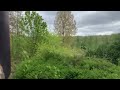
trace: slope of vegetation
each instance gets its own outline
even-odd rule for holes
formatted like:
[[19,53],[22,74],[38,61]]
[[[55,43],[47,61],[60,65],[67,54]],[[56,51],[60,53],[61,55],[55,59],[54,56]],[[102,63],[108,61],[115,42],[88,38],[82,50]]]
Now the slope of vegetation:
[[[104,48],[100,46],[99,45],[95,52],[90,53],[90,55],[85,54],[88,53],[87,49],[77,48],[70,48],[64,47],[60,45],[60,38],[51,35],[50,40],[47,42],[39,45],[38,49],[34,57],[33,57],[29,60],[22,61],[17,67],[16,73],[15,73],[14,77],[20,79],[119,79],[120,77],[120,71],[119,73],[120,68],[119,63],[120,57],[119,56],[116,62],[112,62],[111,60],[104,56],[106,54],[101,55],[102,53],[106,53],[103,51],[98,49],[101,48],[99,47]],[[118,46],[115,46],[113,49],[117,48],[116,52],[110,52],[108,51],[108,54],[113,53],[113,54],[118,54],[119,52],[119,48],[116,47]],[[118,45],[114,42],[109,45],[112,47],[112,45],[116,45]],[[112,56],[109,58],[114,58],[114,55],[110,55]],[[107,46],[109,46],[108,44],[104,44],[105,42],[102,43]],[[110,49],[107,50],[113,50],[110,47]],[[97,54],[93,54],[97,52],[96,51],[98,51]],[[118,62],[118,64],[113,64],[117,62]],[[116,43],[118,43],[120,42],[118,42],[116,40]],[[57,42],[54,44],[52,43]],[[90,48],[90,45],[89,47],[86,48]],[[106,49],[105,47],[103,50]],[[95,38],[98,36],[94,37]],[[95,44],[97,43],[92,43]]]
[[120,34],[111,35],[107,36],[84,36],[86,37],[77,36],[73,37],[72,41],[74,46],[70,47],[72,46],[63,45],[63,38],[60,37],[56,35],[49,33],[47,29],[47,25],[44,21],[41,16],[40,16],[34,11],[35,12],[26,11],[24,16],[22,16],[19,22],[19,30],[15,31],[18,32],[17,34],[12,32],[11,34],[12,60],[12,73],[11,78],[16,79],[120,79],[120,49]]

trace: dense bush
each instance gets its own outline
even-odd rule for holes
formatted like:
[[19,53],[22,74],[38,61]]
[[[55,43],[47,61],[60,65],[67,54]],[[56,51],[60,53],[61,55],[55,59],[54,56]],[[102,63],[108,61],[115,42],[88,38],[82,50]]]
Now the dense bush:
[[83,79],[116,79],[120,78],[120,71],[119,73],[120,67],[115,65],[108,61],[104,59],[94,58],[87,58],[83,60],[82,61],[79,66],[79,67],[76,68],[79,70],[79,76],[76,78]]
[[84,57],[85,55],[84,51],[80,50],[82,49],[69,48],[61,46],[60,39],[59,37],[49,35],[49,37],[47,38],[51,38],[51,41],[47,40],[49,41],[47,42],[40,44],[34,57],[31,58],[31,60],[26,60],[21,63],[17,68],[16,72],[15,73],[15,78],[32,78],[30,79],[39,78],[37,79],[42,78],[47,79],[47,78],[51,79],[56,78],[66,78],[66,79],[70,77],[70,78],[74,78],[76,76],[71,74],[75,74],[70,72],[74,72],[70,70],[73,70],[69,68],[74,67],[78,65],[79,65],[79,64]]
[[75,67],[71,66],[73,65],[67,66],[66,66],[63,64],[55,64],[48,62],[44,62],[44,60],[27,60],[22,62],[17,68],[17,70],[14,75],[14,78],[21,79],[110,79],[114,78],[119,79],[120,77],[120,71],[119,73],[120,67],[113,64],[108,61],[107,61],[103,59],[91,58],[87,58],[83,60],[82,60],[80,64]]
[[[47,42],[42,43],[38,45],[38,47],[37,51],[33,57],[29,60],[26,57],[26,60],[22,61],[23,62],[19,65],[18,66],[14,75],[14,78],[21,79],[118,79],[120,78],[120,74],[119,69],[120,71],[120,66],[118,66],[116,66],[115,64],[111,64],[118,62],[118,65],[119,65],[120,61],[119,52],[119,46],[120,46],[118,41],[115,41],[110,44],[106,45],[105,43],[100,45],[96,46],[96,49],[88,48],[87,48],[83,51],[84,48],[82,49],[66,47],[62,46],[60,38],[54,35],[49,34],[47,38]],[[112,63],[110,61],[111,59]],[[114,60],[116,59],[117,61]],[[86,55],[86,57],[84,56]],[[86,54],[85,53],[86,51]],[[88,56],[90,57],[87,57]]]
[[[87,43],[85,47],[86,47],[85,51],[86,49],[86,56],[92,57],[105,58],[109,60],[113,63],[117,65],[118,65],[119,60],[120,56],[120,38],[119,34],[115,36],[113,35],[110,36],[112,37],[108,36],[110,41],[107,41],[109,40],[104,37],[106,36],[101,37],[104,38],[103,42],[99,43],[95,43],[95,42],[87,46]],[[92,46],[95,46],[93,49]],[[98,37],[97,35],[96,38]],[[93,41],[92,39],[91,41]],[[81,43],[80,45],[82,45]]]
[[112,59],[112,62],[116,64],[118,64],[119,59],[118,61],[119,57],[120,59],[120,36],[119,39],[118,37],[110,47],[108,50],[109,51],[108,54],[108,58]]
[[81,64],[80,62],[80,67],[78,68],[83,69],[90,69],[88,70],[97,69],[101,69],[102,70],[110,68],[111,66],[115,66],[115,65],[104,59],[94,58],[88,58],[84,60],[82,60]]
[[20,79],[52,79],[59,78],[59,70],[60,72],[59,68],[55,67],[54,65],[50,65],[46,63],[41,63],[40,61],[36,60],[32,61],[34,60],[27,60],[23,62],[19,65],[15,74],[14,77]]
[[[60,63],[62,64],[69,65],[71,64],[75,66],[77,64],[79,64],[80,60],[82,60],[83,57],[84,59],[85,54],[83,50],[80,49],[70,48],[65,47],[61,46],[61,44],[59,40],[60,40],[60,38],[55,36],[50,36],[51,40],[52,41],[49,41],[45,43],[44,43],[41,45],[39,45],[37,52],[35,56],[35,57],[32,58],[36,59],[40,59],[38,60],[42,59],[46,62],[50,62],[56,64],[60,64]],[[65,63],[67,62],[68,64]]]
[[99,57],[104,58],[104,57],[112,61],[112,63],[116,64],[117,66],[118,64],[118,58],[120,58],[120,39],[115,40],[112,44],[108,45],[102,45],[97,49],[95,53],[97,57]]

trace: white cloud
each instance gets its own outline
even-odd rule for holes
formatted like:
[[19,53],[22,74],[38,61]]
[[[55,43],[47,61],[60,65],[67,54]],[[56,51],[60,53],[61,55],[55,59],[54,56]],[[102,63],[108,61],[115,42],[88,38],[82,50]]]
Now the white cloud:
[[[120,33],[120,11],[72,11],[72,12],[74,15],[74,17],[77,23],[78,33],[75,35],[82,35],[80,36],[89,35],[106,35],[114,33]],[[47,23],[48,25],[49,30],[53,32],[54,27],[54,23],[56,12],[57,11],[39,11],[39,13]]]

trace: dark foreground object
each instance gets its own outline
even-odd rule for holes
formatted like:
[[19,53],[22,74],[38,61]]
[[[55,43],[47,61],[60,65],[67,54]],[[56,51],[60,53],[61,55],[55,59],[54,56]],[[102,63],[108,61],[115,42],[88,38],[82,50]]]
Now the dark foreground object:
[[10,44],[9,29],[9,19],[8,12],[6,11],[0,11],[0,63],[3,69],[3,71],[5,75],[5,79],[9,79],[8,78],[10,74],[11,69],[10,66],[11,68],[10,57]]

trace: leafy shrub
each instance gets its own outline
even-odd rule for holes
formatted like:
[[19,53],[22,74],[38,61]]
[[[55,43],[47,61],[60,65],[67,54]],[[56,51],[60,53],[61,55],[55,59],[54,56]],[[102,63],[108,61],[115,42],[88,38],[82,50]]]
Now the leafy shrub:
[[79,67],[77,67],[79,70],[79,74],[78,78],[81,79],[107,79],[118,78],[116,79],[120,78],[120,71],[119,73],[120,67],[115,65],[108,61],[103,59],[93,58],[89,58],[87,59],[82,60],[82,62],[81,62]]
[[86,57],[93,57],[95,55],[95,51],[90,49],[87,49],[86,52]]
[[66,67],[65,69],[65,67],[62,69],[60,69],[61,74],[60,75],[62,79],[78,79],[79,73],[79,69],[73,68],[75,67]]
[[91,58],[87,57],[89,58],[82,60],[81,64],[80,62],[80,67],[78,68],[85,69],[90,69],[88,70],[97,69],[101,69],[102,70],[110,68],[112,66],[113,66],[115,65],[106,60],[97,58]]
[[99,46],[95,52],[95,55],[100,58],[102,58],[107,57],[108,49],[108,45],[104,44],[103,44]]
[[118,58],[120,58],[120,34],[114,34],[116,35],[112,34],[114,35],[102,36],[87,36],[83,37],[79,36],[75,37],[76,39],[76,47],[85,49],[86,51],[86,56],[92,57],[105,58],[109,60],[113,63],[117,65],[118,65]]
[[[106,47],[104,46],[99,47],[96,51],[96,55],[97,57],[106,58],[112,61],[112,63],[117,64],[118,64],[118,60],[117,60],[120,56],[120,49],[116,47],[120,47],[119,46],[113,43],[114,44],[112,44],[108,46],[106,44]],[[101,49],[101,47],[102,47],[102,48]]]
[[47,61],[45,62],[50,62],[56,64],[62,64],[70,66],[69,65],[71,64],[75,66],[76,65],[81,61],[85,54],[84,51],[83,51],[79,49],[80,50],[74,49],[72,49],[65,47],[54,45],[52,45],[44,43],[45,44],[40,45],[38,49],[35,57],[33,58],[41,60],[40,59]]
[[[14,75],[14,78],[21,79],[113,79],[111,78],[119,79],[120,77],[120,71],[119,73],[120,67],[113,64],[108,61],[103,59],[91,58],[87,58],[83,60],[82,60],[80,64],[75,67],[72,66],[74,65],[65,66],[65,65],[61,63],[55,64],[53,64],[51,60],[51,62],[46,62],[43,60],[28,60],[24,61],[18,66],[16,71]],[[66,63],[67,65],[67,62]]]
[[113,63],[118,65],[118,60],[120,57],[120,38],[119,38],[109,47],[108,52],[109,50],[108,54],[108,58],[112,60]]
[[[39,79],[46,79],[63,78],[74,78],[76,77],[73,71],[71,71],[71,67],[79,65],[80,62],[84,56],[84,51],[80,50],[81,49],[77,49],[73,48],[75,49],[64,47],[63,47],[59,45],[60,43],[53,44],[52,42],[58,42],[59,38],[54,39],[53,41],[40,44],[38,48],[37,53],[35,53],[35,56],[30,59],[32,60],[26,60],[24,61],[18,66],[14,77],[17,78],[21,79],[21,78],[25,79],[28,78],[33,79],[31,78],[36,79],[34,78]],[[55,36],[51,37],[52,38]]]
[[115,40],[115,41],[110,44],[106,44],[106,43],[99,45],[99,47],[95,50],[89,50],[88,48],[86,56],[95,56],[99,58],[105,58],[109,60],[113,63],[117,65],[118,65],[118,58],[120,58],[120,39],[118,38],[116,39]]
[[59,71],[60,71],[58,67],[57,69],[57,67],[53,65],[48,65],[50,64],[39,62],[38,60],[32,61],[34,60],[27,60],[23,62],[18,66],[15,74],[14,77],[18,79],[52,79],[59,78],[60,74],[59,76]]

